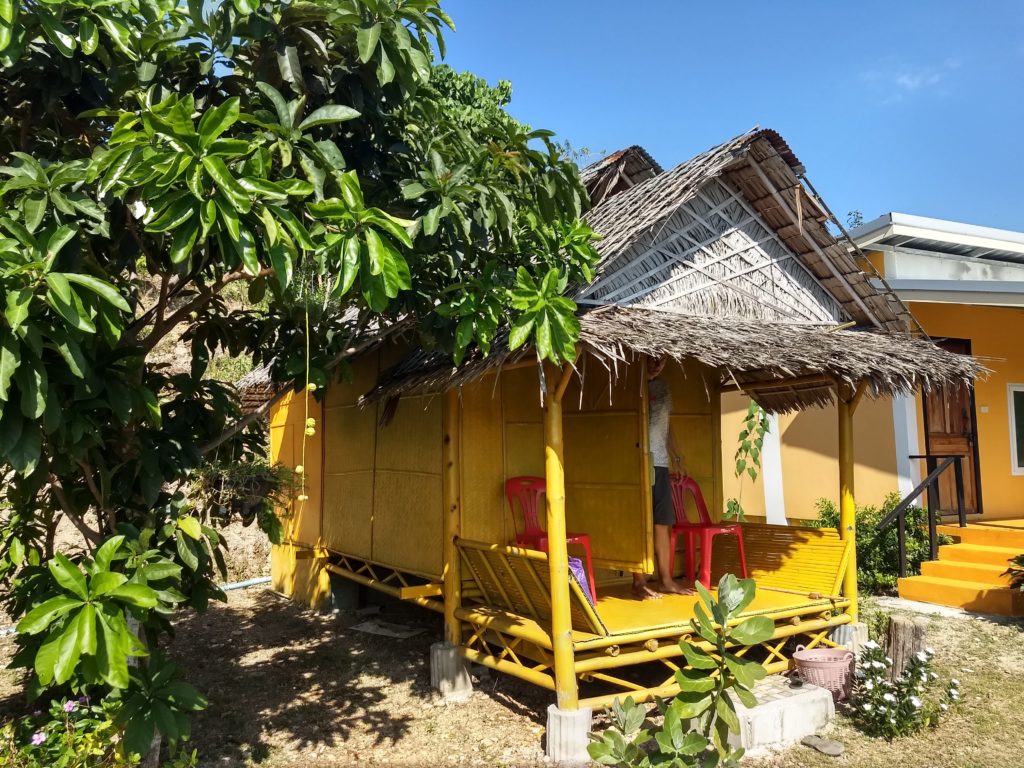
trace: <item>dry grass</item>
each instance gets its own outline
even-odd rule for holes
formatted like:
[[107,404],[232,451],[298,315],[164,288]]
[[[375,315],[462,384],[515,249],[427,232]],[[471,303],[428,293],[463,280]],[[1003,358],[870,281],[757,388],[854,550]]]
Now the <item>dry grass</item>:
[[[437,706],[429,690],[428,650],[442,630],[439,616],[404,605],[385,607],[384,619],[425,628],[424,634],[402,641],[352,631],[353,617],[309,613],[267,590],[232,592],[228,604],[182,621],[170,653],[189,668],[192,680],[210,697],[210,707],[195,720],[192,746],[199,748],[204,768],[377,765],[402,766],[541,766],[544,712],[551,699],[546,692],[500,674],[479,679],[470,704]],[[965,703],[938,729],[889,744],[862,736],[840,717],[831,734],[846,745],[846,756],[835,760],[799,746],[769,758],[748,762],[751,768],[824,768],[831,765],[864,768],[979,768],[1024,766],[1021,738],[1024,733],[1024,624],[961,617],[931,619],[928,640],[937,649],[937,671],[961,679]],[[0,673],[0,717],[21,709],[18,674]],[[0,658],[10,652],[10,638],[0,639]]]
[[859,768],[990,768],[994,766],[1024,767],[1024,632],[1024,622],[992,620],[974,616],[930,617],[927,633],[928,643],[936,649],[935,670],[944,677],[956,677],[962,684],[963,702],[939,727],[891,743],[867,737],[855,730],[846,717],[837,718],[830,735],[845,745],[847,754],[838,759],[825,756],[804,747],[794,747],[770,759],[751,762],[752,768],[821,768],[847,765]]

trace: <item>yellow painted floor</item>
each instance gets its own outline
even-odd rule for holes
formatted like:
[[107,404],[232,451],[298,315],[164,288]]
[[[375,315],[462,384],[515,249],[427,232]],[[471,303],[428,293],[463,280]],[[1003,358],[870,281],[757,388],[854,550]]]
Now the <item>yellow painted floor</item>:
[[1024,530],[1024,518],[1016,519],[1002,519],[984,520],[976,522],[971,522],[970,525],[974,525],[990,527],[1007,528],[1017,530]]
[[[595,610],[610,634],[673,626],[686,625],[695,617],[694,606],[699,600],[698,596],[664,595],[661,599],[640,601],[633,597],[630,583],[599,586],[599,596]],[[802,613],[817,613],[831,608],[832,604],[828,599],[811,599],[805,596],[776,591],[766,587],[758,588],[753,602],[744,615],[772,614],[798,610]]]

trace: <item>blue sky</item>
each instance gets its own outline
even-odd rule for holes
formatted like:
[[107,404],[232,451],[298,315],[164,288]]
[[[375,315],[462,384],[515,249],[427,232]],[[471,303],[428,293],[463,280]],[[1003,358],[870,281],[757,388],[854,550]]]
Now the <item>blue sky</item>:
[[449,64],[489,79],[513,81],[512,114],[533,126],[553,129],[575,145],[606,153],[638,142],[665,167],[671,166],[754,125],[778,129],[807,168],[809,178],[842,220],[850,209],[860,209],[867,220],[890,210],[1024,231],[1024,3],[1019,0],[948,0],[712,2],[673,0],[443,0],[459,31],[447,36]]

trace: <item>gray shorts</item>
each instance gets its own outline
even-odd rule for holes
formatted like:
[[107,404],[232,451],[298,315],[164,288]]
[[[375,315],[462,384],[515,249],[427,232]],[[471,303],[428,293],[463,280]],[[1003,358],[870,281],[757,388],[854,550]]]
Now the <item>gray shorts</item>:
[[671,490],[669,468],[661,466],[654,466],[654,483],[652,487],[653,517],[655,524],[673,526],[676,522]]

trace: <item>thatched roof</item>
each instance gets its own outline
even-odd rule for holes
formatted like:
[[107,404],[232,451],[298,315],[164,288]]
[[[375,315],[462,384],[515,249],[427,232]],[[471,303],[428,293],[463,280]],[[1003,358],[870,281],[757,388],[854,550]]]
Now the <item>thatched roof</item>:
[[592,206],[597,206],[610,197],[663,172],[662,168],[644,148],[637,144],[612,153],[580,170],[580,178],[588,193]]
[[[781,136],[772,130],[751,130],[605,200],[586,214],[590,225],[604,237],[597,245],[601,258],[594,283],[578,289],[575,299],[582,304],[658,305],[701,314],[729,314],[771,319],[822,320],[833,300],[841,304],[842,314],[830,318],[895,332],[908,332],[915,324],[907,309],[845,236],[838,240],[825,225],[834,217],[803,181],[804,168]],[[671,290],[664,289],[666,270],[671,270]],[[706,192],[717,188],[719,200]],[[760,261],[750,258],[750,252],[760,253]],[[787,263],[795,255],[796,264]]]
[[[734,317],[693,316],[633,307],[605,307],[581,312],[581,349],[612,367],[638,354],[698,361],[710,369],[709,387],[735,384],[752,396],[769,412],[784,412],[833,403],[835,382],[856,386],[865,381],[869,396],[895,396],[973,380],[986,369],[972,357],[948,353],[929,341],[900,334],[830,329],[826,327],[763,322]],[[383,374],[377,386],[364,397],[368,402],[416,391],[441,391],[466,384],[501,366],[535,353],[524,348],[510,353],[504,337],[496,342],[488,358],[474,357],[456,369],[445,355],[417,350]]]

